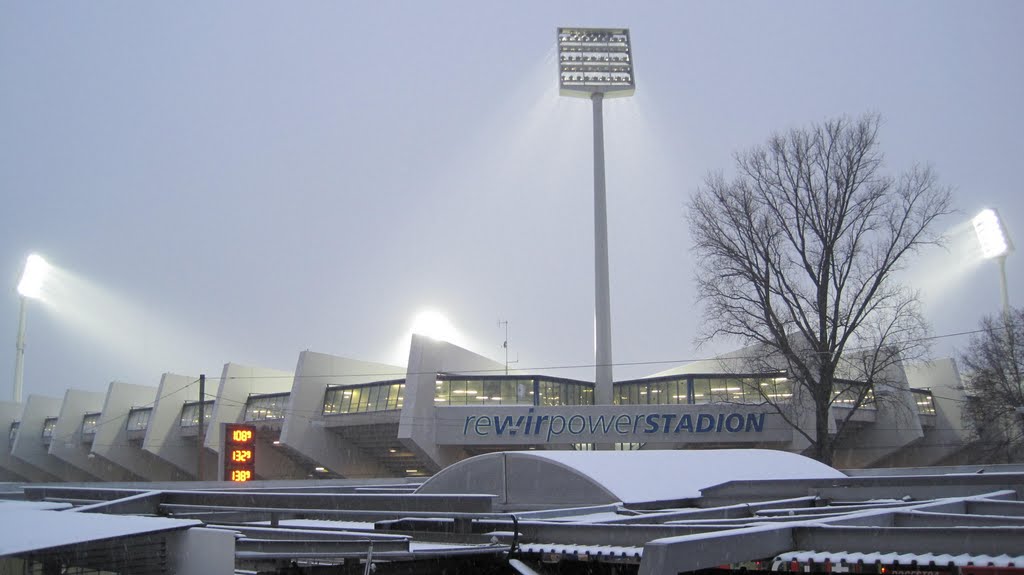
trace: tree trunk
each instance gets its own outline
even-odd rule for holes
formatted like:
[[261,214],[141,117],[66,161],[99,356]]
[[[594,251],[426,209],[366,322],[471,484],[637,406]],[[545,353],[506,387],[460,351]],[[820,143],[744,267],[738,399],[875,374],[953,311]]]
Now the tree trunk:
[[816,433],[815,454],[815,459],[821,462],[831,466],[833,462],[834,448],[833,439],[829,432],[830,412],[830,407],[827,401],[822,401],[816,397],[815,414],[816,419],[815,424]]

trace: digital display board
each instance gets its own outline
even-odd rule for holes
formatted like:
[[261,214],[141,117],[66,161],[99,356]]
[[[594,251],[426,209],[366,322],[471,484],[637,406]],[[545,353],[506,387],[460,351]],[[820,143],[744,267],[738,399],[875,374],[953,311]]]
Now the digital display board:
[[255,442],[255,426],[243,424],[223,424],[221,459],[222,479],[227,481],[238,482],[245,482],[255,479],[255,459],[256,455]]

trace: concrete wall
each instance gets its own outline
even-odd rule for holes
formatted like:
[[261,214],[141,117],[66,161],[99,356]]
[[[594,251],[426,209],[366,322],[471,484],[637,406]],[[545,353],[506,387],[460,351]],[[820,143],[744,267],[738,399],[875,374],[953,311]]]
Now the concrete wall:
[[[295,374],[283,371],[229,363],[224,366],[204,444],[205,448],[219,458],[222,423],[239,423],[243,421],[246,402],[250,394],[290,392]],[[261,470],[269,474],[270,478],[277,477],[272,466],[275,460],[287,462],[266,445],[258,447],[259,452],[266,457],[258,456],[256,462],[256,474],[260,475]],[[215,456],[215,466],[208,471],[207,479],[213,478],[218,468]],[[283,476],[290,476],[295,470],[286,470]]]
[[113,463],[146,480],[155,481],[184,480],[192,478],[169,463],[158,458],[129,441],[127,423],[130,411],[134,407],[151,407],[157,398],[157,388],[118,382],[113,382],[109,385],[102,409],[101,423],[98,427],[92,448],[92,453],[105,460]]
[[101,392],[90,392],[79,390],[67,390],[61,407],[59,418],[54,429],[49,450],[50,454],[104,481],[133,481],[141,478],[114,463],[95,457],[91,452],[101,431],[105,428],[110,428],[124,425],[124,421],[106,417],[101,414],[94,436],[91,441],[86,439],[82,433],[83,418],[86,413],[102,411],[105,394]]
[[[164,373],[157,389],[156,399],[142,447],[143,450],[172,465],[188,477],[194,478],[197,466],[197,445],[194,437],[186,437],[181,433],[180,418],[183,405],[188,401],[198,401],[198,377]],[[204,465],[205,469],[216,469],[216,456],[212,453],[205,453]],[[206,393],[215,395],[218,382],[207,380]]]
[[0,468],[3,472],[0,476],[5,481],[30,481],[34,482],[47,481],[57,481],[56,477],[42,470],[12,456],[8,436],[11,424],[16,421],[20,421],[21,414],[23,410],[23,404],[12,402],[0,401]]
[[[846,468],[859,468],[872,466],[916,442],[924,436],[923,428],[917,412],[915,401],[902,365],[891,365],[883,375],[880,382],[874,385],[876,420],[857,432],[842,439],[836,453],[834,462],[837,467]],[[833,416],[842,414],[844,410],[833,410]]]
[[904,365],[910,387],[917,389],[928,389],[932,391],[936,410],[933,426],[924,428],[924,436],[913,444],[913,448],[903,450],[886,459],[881,465],[902,467],[936,465],[956,456],[968,446],[969,435],[962,422],[962,408],[966,401],[961,378],[955,362],[952,358],[942,358],[933,361]]
[[49,453],[42,437],[43,426],[45,418],[59,416],[63,399],[34,395],[30,395],[26,400],[20,419],[21,423],[12,451],[14,457],[44,471],[62,481],[95,481],[99,478],[71,465]]
[[354,360],[315,352],[305,351],[300,354],[292,387],[287,414],[283,424],[280,439],[282,445],[344,477],[386,477],[391,473],[373,459],[362,454],[356,447],[339,435],[326,429],[326,419],[322,412],[325,393],[328,385],[352,385],[401,378],[405,372],[404,368],[383,364]]
[[436,421],[435,414],[436,374],[441,372],[469,374],[474,372],[492,374],[504,369],[503,364],[451,344],[414,334],[411,342],[403,406],[399,427],[399,440],[430,466],[429,471],[435,472],[468,456],[464,449],[456,447],[441,447],[436,444],[435,431]]

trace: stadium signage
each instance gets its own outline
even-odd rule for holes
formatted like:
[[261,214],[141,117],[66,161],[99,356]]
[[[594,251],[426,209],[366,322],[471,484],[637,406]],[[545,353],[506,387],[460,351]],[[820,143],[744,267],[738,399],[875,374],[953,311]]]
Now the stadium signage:
[[437,408],[439,444],[528,444],[593,442],[662,443],[758,443],[788,441],[792,438],[792,431],[771,408],[761,406],[711,405],[583,406],[559,407],[528,407],[524,406],[488,407],[457,406]]

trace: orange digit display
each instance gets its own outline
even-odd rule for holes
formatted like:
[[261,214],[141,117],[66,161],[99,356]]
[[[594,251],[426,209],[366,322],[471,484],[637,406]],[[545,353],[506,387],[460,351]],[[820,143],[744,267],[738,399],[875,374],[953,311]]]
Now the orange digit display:
[[221,477],[225,480],[235,482],[246,482],[255,479],[256,429],[253,425],[239,424],[223,424],[222,448],[221,455],[223,472]]

